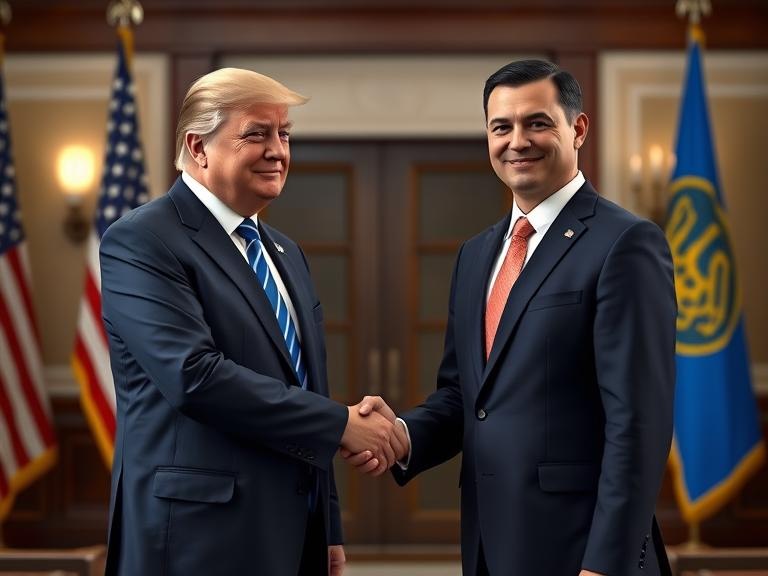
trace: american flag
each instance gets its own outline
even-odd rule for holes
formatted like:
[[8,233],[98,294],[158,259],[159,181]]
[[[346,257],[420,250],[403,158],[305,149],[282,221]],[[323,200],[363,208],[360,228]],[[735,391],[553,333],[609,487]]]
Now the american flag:
[[131,36],[129,28],[119,28],[121,40],[118,44],[118,60],[113,82],[107,125],[107,139],[103,175],[93,229],[87,241],[87,256],[85,284],[81,302],[72,366],[81,391],[81,402],[105,461],[111,466],[116,425],[115,414],[115,393],[110,366],[107,339],[102,322],[100,274],[98,251],[101,238],[108,227],[121,216],[148,200],[147,184],[139,135],[139,127],[134,94],[135,90],[130,71]]
[[12,157],[3,78],[0,73],[0,521],[7,515],[18,492],[31,483],[55,463],[57,450],[49,402],[46,393],[39,339],[30,292],[30,277],[26,249],[26,243],[16,191],[15,172]]

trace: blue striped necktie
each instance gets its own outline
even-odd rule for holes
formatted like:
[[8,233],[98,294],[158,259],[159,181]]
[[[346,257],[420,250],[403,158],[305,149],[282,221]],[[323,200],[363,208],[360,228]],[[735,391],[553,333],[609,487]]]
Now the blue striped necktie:
[[295,326],[285,302],[280,294],[265,258],[260,234],[254,222],[250,219],[245,219],[238,227],[235,232],[246,240],[246,255],[249,263],[266,294],[273,308],[280,329],[284,339],[296,373],[303,389],[307,389],[307,374]]

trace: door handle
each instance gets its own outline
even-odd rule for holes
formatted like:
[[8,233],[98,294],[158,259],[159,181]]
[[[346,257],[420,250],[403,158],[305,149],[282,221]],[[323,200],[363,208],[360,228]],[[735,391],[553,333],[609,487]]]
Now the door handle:
[[368,357],[368,392],[370,395],[377,396],[381,394],[381,351],[377,348],[373,348],[369,350]]
[[390,348],[387,352],[387,395],[386,402],[393,404],[399,403],[401,389],[400,366],[400,353],[398,349],[394,348]]

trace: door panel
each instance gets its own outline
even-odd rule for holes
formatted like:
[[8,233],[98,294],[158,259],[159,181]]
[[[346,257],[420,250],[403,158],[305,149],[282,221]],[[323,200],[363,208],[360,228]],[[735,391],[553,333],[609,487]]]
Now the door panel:
[[[485,141],[454,143],[428,143],[385,147],[382,163],[386,166],[384,182],[385,218],[401,225],[402,233],[393,235],[382,253],[382,261],[391,279],[399,279],[396,289],[387,289],[386,306],[388,313],[383,318],[385,347],[399,351],[402,358],[401,369],[396,379],[402,401],[397,403],[397,410],[404,410],[421,402],[435,387],[435,377],[442,353],[451,277],[457,251],[462,242],[499,220],[510,206],[508,192],[491,170]],[[417,544],[456,544],[459,540],[459,455],[449,462],[424,473],[403,488],[386,490],[382,496],[386,502],[385,537],[387,542]]]

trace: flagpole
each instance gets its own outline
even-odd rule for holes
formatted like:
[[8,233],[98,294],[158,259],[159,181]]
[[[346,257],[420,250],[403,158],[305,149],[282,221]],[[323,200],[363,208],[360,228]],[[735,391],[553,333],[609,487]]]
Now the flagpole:
[[[679,17],[688,19],[687,42],[696,41],[703,45],[704,41],[704,35],[701,25],[701,17],[710,15],[712,9],[710,0],[677,0],[676,5],[676,12]],[[687,522],[688,528],[688,540],[681,546],[687,550],[697,550],[707,546],[701,541],[701,525],[699,521],[693,520]]]

